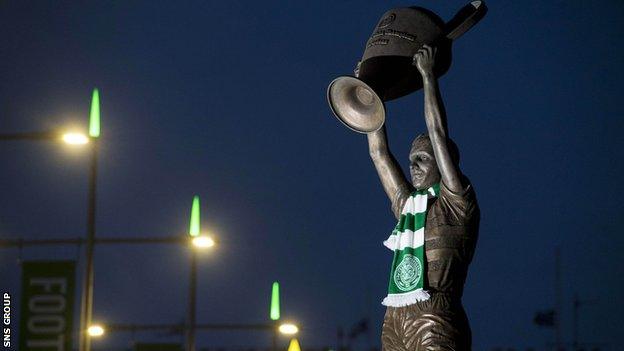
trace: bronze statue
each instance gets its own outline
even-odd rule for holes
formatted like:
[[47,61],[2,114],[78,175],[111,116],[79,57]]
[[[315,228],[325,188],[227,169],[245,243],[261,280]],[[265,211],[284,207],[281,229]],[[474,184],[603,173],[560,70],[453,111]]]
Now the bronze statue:
[[[350,129],[367,134],[369,152],[386,193],[391,202],[392,211],[399,222],[384,245],[392,250],[394,255],[387,298],[382,302],[387,308],[382,330],[382,350],[388,351],[471,350],[471,331],[461,300],[469,263],[472,259],[478,235],[480,214],[475,193],[468,179],[460,172],[458,148],[448,136],[447,121],[437,79],[449,69],[451,60],[451,42],[463,34],[484,16],[486,8],[482,1],[473,1],[459,11],[453,19],[445,24],[439,17],[426,9],[415,7],[390,10],[383,16],[369,40],[362,60],[357,66],[354,77],[341,77],[333,81],[328,88],[328,99],[333,112]],[[411,181],[407,180],[396,160],[389,150],[385,125],[385,108],[383,102],[400,97],[420,88],[424,89],[424,111],[428,134],[421,134],[414,139],[409,156]]]
[[367,134],[370,154],[384,189],[391,202],[393,212],[398,220],[405,202],[414,189],[426,189],[440,182],[439,197],[428,205],[424,235],[425,259],[424,289],[430,293],[430,298],[407,306],[387,308],[382,330],[382,344],[385,351],[458,350],[471,350],[471,331],[461,302],[461,298],[468,267],[473,255],[478,235],[479,221],[479,210],[474,191],[467,178],[461,174],[459,167],[459,155],[456,145],[448,138],[445,114],[436,78],[433,73],[436,49],[426,46],[414,56],[414,62],[422,76],[425,102],[425,117],[428,133],[415,138],[409,155],[410,163],[411,185],[406,179],[388,147],[385,127]]

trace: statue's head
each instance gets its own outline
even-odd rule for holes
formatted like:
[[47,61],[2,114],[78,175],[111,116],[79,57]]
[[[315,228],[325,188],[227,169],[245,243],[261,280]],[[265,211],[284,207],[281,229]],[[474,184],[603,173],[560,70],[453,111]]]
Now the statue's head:
[[[417,189],[426,189],[441,181],[441,175],[435,157],[430,139],[427,134],[421,134],[414,139],[409,155],[410,165],[410,173],[413,186]],[[447,147],[453,161],[457,166],[459,163],[459,154],[457,146],[452,140],[448,139]]]

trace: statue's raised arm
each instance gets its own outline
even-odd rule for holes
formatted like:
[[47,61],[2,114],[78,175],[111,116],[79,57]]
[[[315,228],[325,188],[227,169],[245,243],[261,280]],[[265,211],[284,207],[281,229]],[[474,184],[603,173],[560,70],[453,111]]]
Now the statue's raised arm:
[[[400,217],[402,203],[402,199],[410,192],[411,188],[397,161],[390,151],[387,139],[387,134],[385,126],[380,127],[382,128],[367,134],[369,150],[369,154],[373,162],[385,192],[390,200],[392,205],[392,211],[397,219]],[[354,71],[354,75],[358,78],[361,62],[358,62]]]
[[443,104],[439,90],[437,79],[434,74],[435,56],[437,50],[425,44],[414,56],[413,64],[417,67],[422,76],[424,93],[424,107],[426,123],[433,150],[442,181],[447,188],[454,192],[460,192],[463,188],[461,181],[461,174],[458,167],[458,163],[450,148],[445,110]]
[[390,151],[387,140],[385,125],[381,129],[367,134],[370,155],[385,191],[392,204],[392,210],[396,218],[398,219],[402,210],[403,200],[410,194],[411,188],[395,158]]

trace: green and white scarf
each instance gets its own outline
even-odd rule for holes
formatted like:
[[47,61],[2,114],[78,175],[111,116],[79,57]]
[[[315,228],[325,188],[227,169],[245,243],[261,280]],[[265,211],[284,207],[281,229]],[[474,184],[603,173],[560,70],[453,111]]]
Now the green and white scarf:
[[410,305],[420,301],[428,300],[430,296],[423,288],[424,274],[424,239],[425,223],[427,215],[427,202],[429,197],[436,197],[439,193],[439,183],[427,189],[414,191],[406,201],[401,213],[399,221],[389,237],[383,244],[394,252],[387,297],[381,303],[386,306],[397,307]]

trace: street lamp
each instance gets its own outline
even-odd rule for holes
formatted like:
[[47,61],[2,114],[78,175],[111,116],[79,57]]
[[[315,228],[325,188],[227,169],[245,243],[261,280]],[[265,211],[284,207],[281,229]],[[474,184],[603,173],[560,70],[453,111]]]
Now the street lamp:
[[93,270],[93,248],[95,240],[95,212],[97,161],[97,140],[100,134],[99,94],[97,89],[94,89],[92,97],[89,125],[89,136],[79,133],[73,132],[64,134],[54,130],[52,131],[21,133],[4,133],[0,134],[0,141],[62,141],[71,145],[84,145],[92,141],[91,153],[92,152],[90,169],[88,202],[87,221],[87,248],[86,255],[87,259],[85,273],[84,286],[82,290],[82,299],[80,319],[79,340],[80,340],[79,351],[90,351],[88,326],[90,326],[92,310]]
[[192,244],[196,247],[200,249],[203,249],[213,247],[215,244],[214,240],[211,237],[207,236],[197,236],[192,239]]
[[88,143],[89,139],[85,134],[81,133],[73,132],[69,132],[71,133],[66,133],[62,135],[62,139],[66,144],[73,145],[84,145]]
[[191,241],[194,247],[191,252],[190,284],[189,291],[188,319],[186,331],[186,347],[187,351],[195,351],[196,308],[197,274],[197,249],[204,249],[213,247],[216,243],[212,237],[201,234],[200,223],[200,200],[198,195],[194,195],[192,204],[189,229],[189,236],[192,238]]
[[288,335],[293,335],[297,334],[299,330],[298,326],[292,323],[282,323],[278,328],[278,329],[281,334]]
[[[91,160],[89,174],[89,184],[87,214],[86,243],[86,261],[82,292],[81,307],[79,351],[91,351],[90,338],[88,328],[91,324],[93,305],[94,265],[93,259],[94,255],[95,234],[96,228],[96,193],[97,171],[98,142],[100,134],[100,115],[99,90],[93,89],[89,120],[89,138],[91,142]],[[74,136],[72,140],[79,139]]]
[[91,325],[87,330],[88,335],[91,337],[100,337],[104,335],[105,331],[105,329],[100,325],[96,325],[98,324],[94,325]]
[[280,289],[279,282],[275,281],[272,285],[271,294],[270,315],[273,325],[273,331],[272,350],[277,351],[278,333],[284,335],[294,335],[299,332],[299,328],[295,323],[285,322],[278,325],[280,318]]

